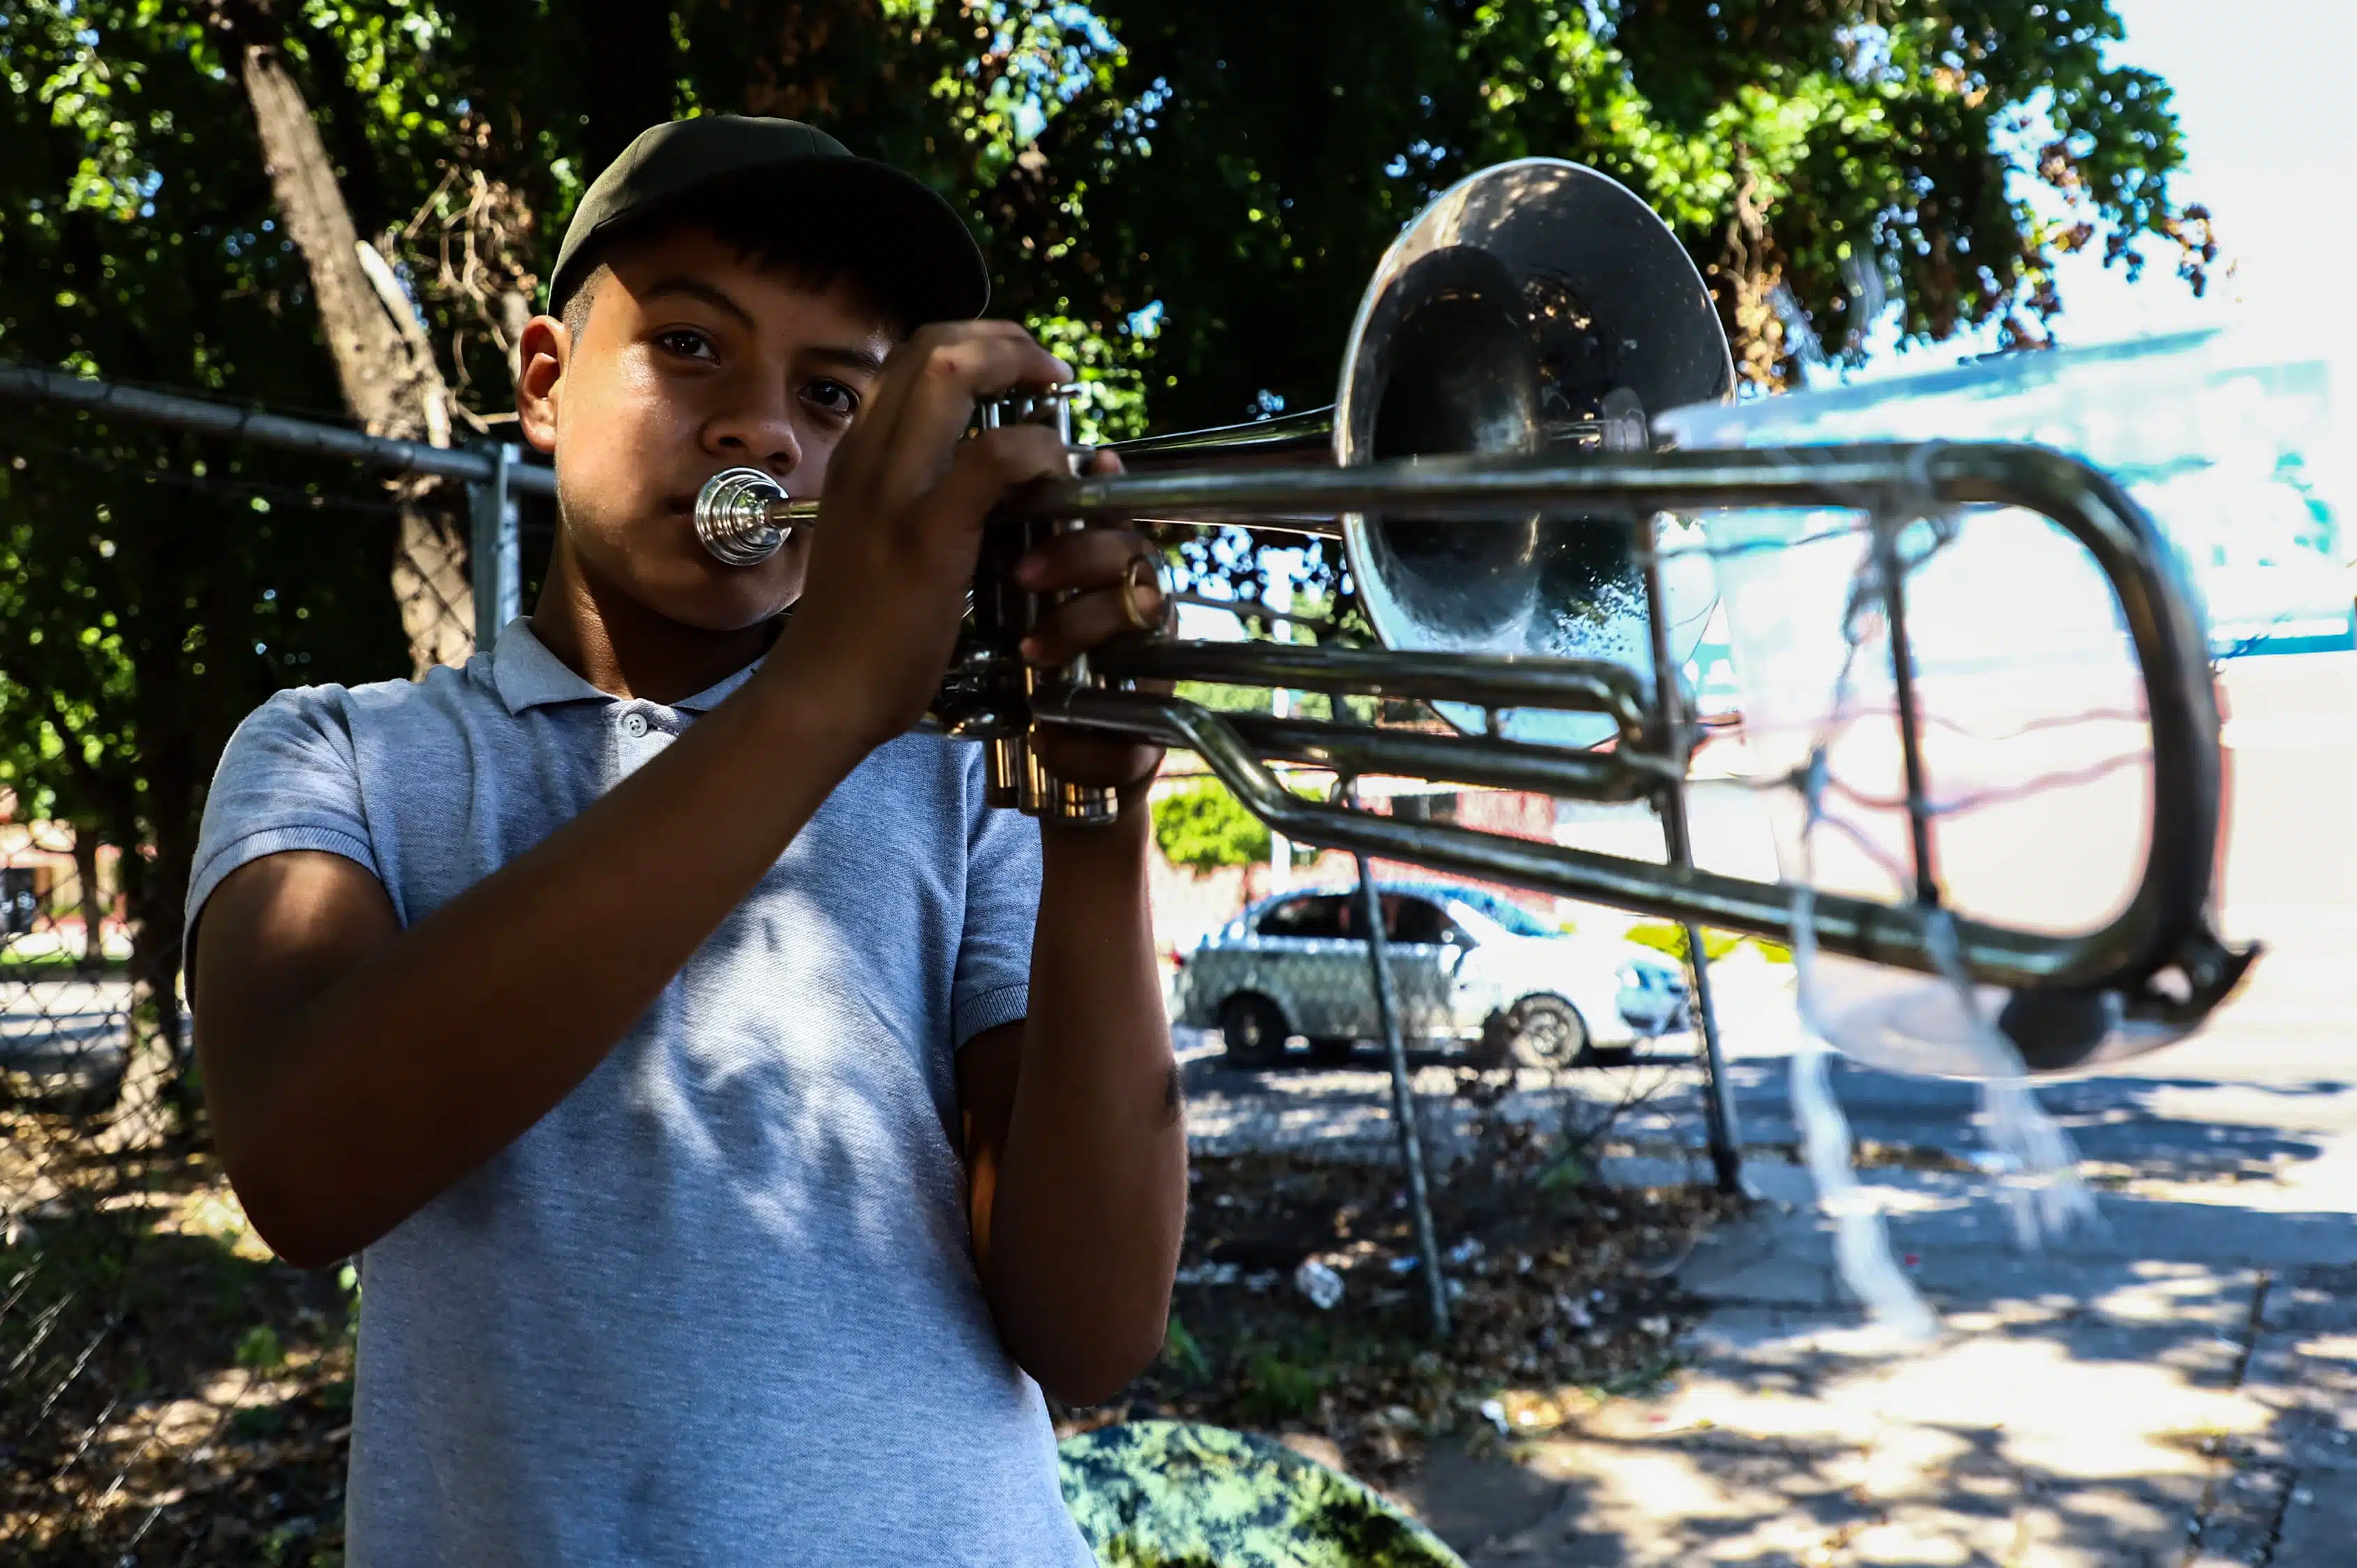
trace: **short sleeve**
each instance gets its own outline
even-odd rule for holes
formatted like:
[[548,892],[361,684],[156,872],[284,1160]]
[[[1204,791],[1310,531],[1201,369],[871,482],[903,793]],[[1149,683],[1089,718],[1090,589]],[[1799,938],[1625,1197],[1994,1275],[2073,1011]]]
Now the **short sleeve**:
[[186,914],[191,932],[208,897],[229,874],[265,855],[296,850],[323,850],[345,856],[382,877],[362,811],[356,757],[346,716],[332,687],[280,692],[242,722],[225,748],[207,799],[188,886]]
[[1040,843],[1036,822],[1020,812],[985,805],[981,747],[959,746],[967,756],[965,789],[969,818],[964,915],[952,988],[953,1044],[961,1048],[979,1033],[1024,1017],[1028,1010],[1028,985],[1041,876]]

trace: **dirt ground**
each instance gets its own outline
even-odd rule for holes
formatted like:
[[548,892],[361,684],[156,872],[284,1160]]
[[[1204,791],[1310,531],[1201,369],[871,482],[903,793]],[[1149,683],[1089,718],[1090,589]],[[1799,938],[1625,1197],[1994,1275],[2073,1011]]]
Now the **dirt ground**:
[[1497,1118],[1433,1181],[1434,1212],[1452,1322],[1448,1339],[1436,1340],[1402,1175],[1390,1159],[1326,1159],[1314,1151],[1198,1155],[1192,1167],[1189,1219],[1165,1355],[1121,1400],[1093,1410],[1057,1412],[1066,1434],[1128,1418],[1177,1417],[1272,1434],[1299,1450],[1389,1491],[1411,1483],[1436,1440],[1480,1454],[1504,1437],[1553,1431],[1621,1396],[1657,1386],[1679,1367],[1677,1342],[1695,1313],[1670,1276],[1697,1241],[1736,1205],[1706,1187],[1613,1188],[1595,1180],[1596,1140]]

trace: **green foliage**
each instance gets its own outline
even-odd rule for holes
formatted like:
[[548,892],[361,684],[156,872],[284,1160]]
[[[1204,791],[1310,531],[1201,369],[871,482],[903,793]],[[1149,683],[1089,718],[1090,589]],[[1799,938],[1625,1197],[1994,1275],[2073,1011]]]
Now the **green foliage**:
[[1093,1429],[1059,1444],[1060,1477],[1067,1505],[1099,1563],[1116,1568],[1462,1568],[1461,1561],[1440,1539],[1367,1486],[1298,1455],[1266,1438],[1206,1424],[1147,1420]]
[[1318,1366],[1303,1364],[1270,1351],[1261,1351],[1252,1355],[1246,1365],[1244,1402],[1255,1419],[1274,1423],[1315,1416],[1328,1374]]
[[250,1370],[266,1372],[276,1369],[285,1360],[284,1347],[275,1330],[267,1325],[256,1325],[239,1340],[235,1354],[235,1365]]
[[[18,813],[60,816],[108,843],[156,849],[123,856],[144,1032],[156,1028],[178,964],[179,897],[204,788],[220,750],[238,721],[281,683],[317,677],[366,678],[403,669],[399,625],[385,585],[393,531],[382,490],[346,466],[267,454],[105,414],[14,403],[0,446],[0,783],[19,796]],[[332,410],[339,394],[312,327],[307,279],[281,234],[242,99],[202,30],[179,9],[112,0],[25,0],[0,17],[0,72],[11,90],[0,105],[0,356],[135,383],[159,383],[296,410]]]
[[1273,845],[1269,829],[1247,811],[1217,779],[1206,779],[1155,799],[1152,809],[1156,843],[1169,864],[1199,872],[1267,861]]
[[1174,1313],[1168,1320],[1162,1360],[1182,1378],[1189,1381],[1200,1381],[1211,1377],[1211,1365],[1200,1343]]
[[[1924,340],[1989,320],[2041,319],[2061,308],[2046,272],[2055,255],[2101,236],[2132,264],[2145,239],[2173,249],[2183,230],[2167,179],[2182,156],[2165,83],[2102,57],[2121,24],[2102,0],[2060,9],[2031,0],[1961,0],[1901,10],[1863,0],[1796,7],[1769,0],[1308,0],[1276,9],[1239,0],[1111,0],[1099,12],[1118,46],[1105,60],[1106,94],[1080,97],[1041,132],[1047,176],[1078,190],[1087,217],[1086,241],[1051,261],[1066,292],[1095,291],[1114,312],[1161,301],[1161,328],[1145,355],[1157,422],[1183,424],[1247,418],[1276,398],[1292,408],[1326,401],[1361,279],[1397,229],[1442,187],[1494,160],[1533,155],[1575,157],[1613,173],[1659,209],[1695,254],[1756,379],[1781,378],[1793,354],[1770,297],[1786,286],[1785,314],[1837,354],[1857,351],[1857,303],[1877,287],[1901,302],[1907,336]],[[2007,176],[2019,169],[2071,220],[2047,222]]]
[[1542,1173],[1536,1185],[1539,1191],[1550,1197],[1566,1197],[1576,1194],[1589,1183],[1592,1174],[1586,1163],[1576,1155],[1566,1155],[1549,1165]]
[[[1748,381],[1781,385],[1805,353],[1856,360],[1881,301],[1896,301],[1903,338],[1922,343],[1994,321],[2007,343],[2035,344],[2062,306],[2051,273],[2059,255],[2095,242],[2133,271],[2148,253],[2174,257],[2197,287],[2212,252],[2205,217],[2179,204],[2169,183],[2183,155],[2165,82],[2103,57],[2122,28],[2108,0],[2059,7],[2031,0],[1957,0],[1902,8],[1863,0],[1800,6],[1766,0],[1307,0],[1274,7],[1251,0],[1104,0],[1103,91],[1076,95],[1038,137],[1041,183],[1068,192],[1081,234],[1027,285],[1105,323],[1150,307],[1157,330],[1131,349],[1159,429],[1226,423],[1330,402],[1341,347],[1365,277],[1402,224],[1449,183],[1496,160],[1536,154],[1577,159],[1613,174],[1662,211],[1703,271]],[[1189,563],[1252,590],[1260,572],[1248,554]],[[1312,581],[1347,590],[1338,550],[1310,546]]]

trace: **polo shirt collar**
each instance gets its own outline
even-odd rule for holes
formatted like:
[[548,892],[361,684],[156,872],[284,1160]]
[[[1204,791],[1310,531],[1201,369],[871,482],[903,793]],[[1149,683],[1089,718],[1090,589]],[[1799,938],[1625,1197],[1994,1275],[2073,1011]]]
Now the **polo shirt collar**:
[[[519,617],[501,630],[490,658],[492,680],[510,714],[519,714],[533,707],[576,702],[614,702],[621,700],[594,686],[554,654],[533,634],[527,617]],[[702,713],[724,701],[748,681],[762,662],[758,660],[709,688],[672,704],[677,711]]]

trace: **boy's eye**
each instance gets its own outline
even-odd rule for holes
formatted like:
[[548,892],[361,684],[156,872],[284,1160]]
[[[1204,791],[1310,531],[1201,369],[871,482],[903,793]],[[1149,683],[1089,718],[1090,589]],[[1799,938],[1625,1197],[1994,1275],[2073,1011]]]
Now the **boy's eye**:
[[804,397],[824,411],[847,418],[856,413],[860,402],[858,393],[841,382],[830,381],[819,381],[805,390]]
[[673,328],[659,334],[654,341],[668,352],[685,358],[701,359],[717,358],[708,338],[701,332],[686,328]]

